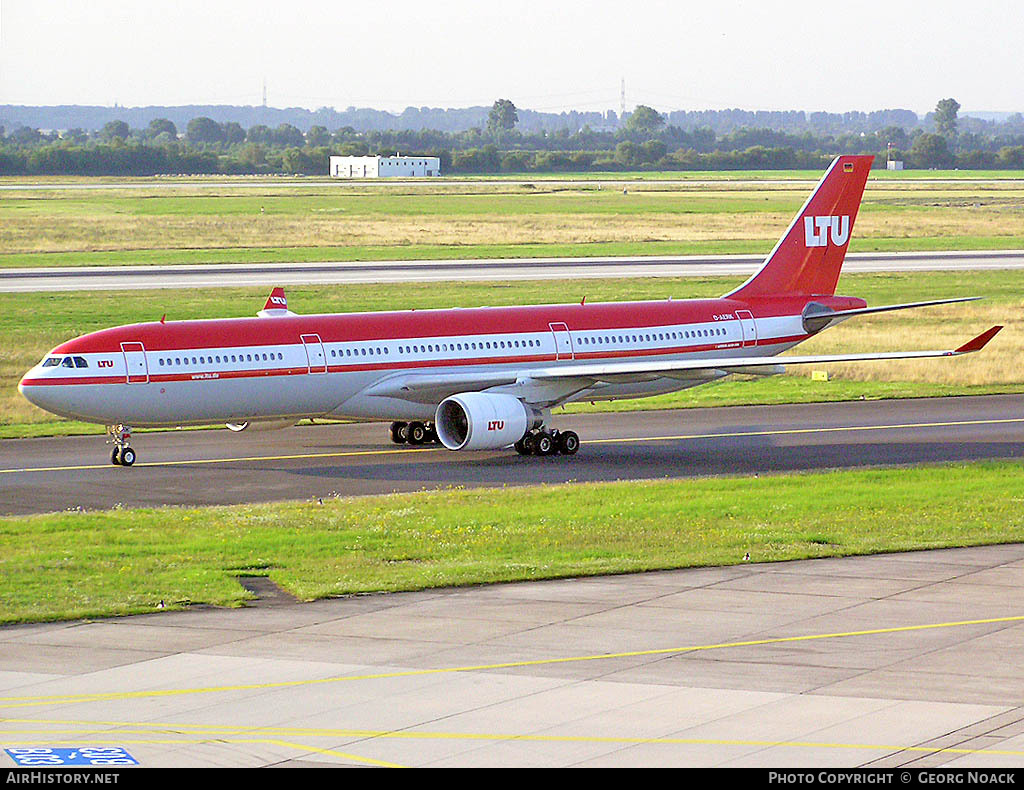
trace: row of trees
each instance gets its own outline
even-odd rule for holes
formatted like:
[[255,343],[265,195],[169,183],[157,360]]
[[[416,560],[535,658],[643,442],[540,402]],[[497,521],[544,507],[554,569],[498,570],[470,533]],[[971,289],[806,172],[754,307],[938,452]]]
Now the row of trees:
[[[316,109],[231,105],[201,105],[114,107],[70,105],[45,107],[0,104],[0,123],[11,129],[22,127],[49,129],[99,129],[114,117],[134,128],[144,129],[153,118],[167,118],[183,131],[191,118],[208,117],[220,123],[236,122],[246,129],[259,124],[274,128],[286,123],[307,133],[314,125],[332,129],[351,127],[360,132],[398,130],[460,132],[472,128],[485,128],[490,109],[485,106],[454,108],[408,107],[398,114],[370,108],[350,107],[340,110],[328,106]],[[674,110],[664,115],[667,124],[688,131],[705,127],[721,135],[743,128],[762,128],[798,134],[850,134],[869,133],[888,126],[935,131],[933,113],[922,117],[908,109],[886,109],[870,111],[824,112],[747,110],[732,108],[713,110]],[[527,134],[590,127],[594,129],[618,129],[628,121],[629,110],[621,118],[615,110],[547,112],[518,108],[516,127]],[[1018,114],[997,118],[961,117],[960,130],[986,134],[1024,133],[1024,116]]]
[[168,118],[153,118],[144,129],[131,129],[125,121],[112,120],[96,130],[72,129],[59,133],[21,127],[6,135],[0,126],[0,174],[149,175],[163,173],[280,173],[327,174],[329,155],[392,155],[398,152],[439,156],[445,173],[545,172],[644,169],[816,169],[837,153],[873,153],[883,163],[887,152],[914,168],[1024,168],[1024,132],[989,134],[960,128],[959,105],[954,99],[942,99],[932,115],[934,131],[888,126],[868,132],[838,134],[782,131],[768,128],[738,128],[723,135],[708,127],[685,129],[674,125],[652,108],[639,105],[619,128],[526,133],[518,130],[519,110],[506,98],[493,104],[484,125],[460,132],[396,130],[360,132],[349,126],[331,131],[317,124],[304,132],[292,124],[242,126],[234,121],[218,121],[206,116],[191,118],[182,130]]

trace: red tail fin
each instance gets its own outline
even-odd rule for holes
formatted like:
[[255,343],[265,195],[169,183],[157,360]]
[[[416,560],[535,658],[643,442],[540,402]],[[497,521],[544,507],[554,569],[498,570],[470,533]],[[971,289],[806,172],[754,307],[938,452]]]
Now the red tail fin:
[[285,295],[284,289],[280,287],[275,287],[272,291],[263,309],[256,314],[260,317],[281,317],[295,315],[287,309],[287,301]]
[[833,295],[835,290],[869,172],[873,162],[873,156],[844,156],[835,159],[784,235],[769,255],[760,270],[728,297],[740,299],[772,295],[798,294],[807,295]]
[[272,291],[263,309],[266,310],[287,310],[287,301],[283,287],[275,287]]

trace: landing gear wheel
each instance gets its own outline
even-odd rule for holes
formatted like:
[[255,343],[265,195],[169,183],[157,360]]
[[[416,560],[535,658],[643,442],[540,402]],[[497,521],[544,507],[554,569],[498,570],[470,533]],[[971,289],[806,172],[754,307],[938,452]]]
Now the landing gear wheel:
[[513,444],[514,448],[518,454],[525,456],[532,454],[532,449],[530,441],[531,436],[527,435]]
[[407,423],[401,422],[392,422],[390,429],[391,441],[396,444],[405,444],[408,440],[408,427]]
[[123,466],[130,467],[135,463],[136,457],[135,451],[130,447],[124,447],[120,453],[120,464]]
[[437,434],[435,425],[433,423],[429,423],[425,426],[426,434],[426,442],[433,444],[439,443],[439,438]]
[[111,457],[111,463],[115,465],[121,465],[121,447],[116,447],[112,450]]
[[561,453],[567,455],[573,455],[579,450],[580,442],[578,435],[572,431],[561,432],[558,438],[558,448]]
[[557,451],[557,446],[553,437],[548,432],[541,432],[535,436],[532,443],[534,451],[537,455],[544,456],[554,455]]
[[417,422],[411,422],[408,427],[408,443],[411,445],[423,445],[427,440],[427,431],[423,423]]

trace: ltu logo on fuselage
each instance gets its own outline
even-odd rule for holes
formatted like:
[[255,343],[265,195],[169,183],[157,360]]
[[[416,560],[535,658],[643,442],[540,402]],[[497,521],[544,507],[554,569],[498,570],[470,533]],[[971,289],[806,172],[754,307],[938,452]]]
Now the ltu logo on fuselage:
[[844,215],[842,216],[808,216],[804,218],[805,243],[807,247],[826,247],[830,239],[833,246],[842,246],[849,240],[850,228],[850,216]]
[[487,429],[489,431],[499,431],[504,430],[505,422],[502,420],[494,420],[488,422]]

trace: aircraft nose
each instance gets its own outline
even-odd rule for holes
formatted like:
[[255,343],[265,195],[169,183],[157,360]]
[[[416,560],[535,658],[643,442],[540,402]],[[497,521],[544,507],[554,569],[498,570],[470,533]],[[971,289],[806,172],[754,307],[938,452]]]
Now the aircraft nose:
[[19,382],[18,386],[18,390],[23,397],[34,405],[39,405],[33,395],[33,390],[38,388],[25,384],[31,373],[27,373]]
[[54,387],[45,385],[45,381],[40,381],[37,376],[38,366],[27,372],[19,382],[18,389],[22,396],[36,407],[49,411],[53,411],[54,399]]

